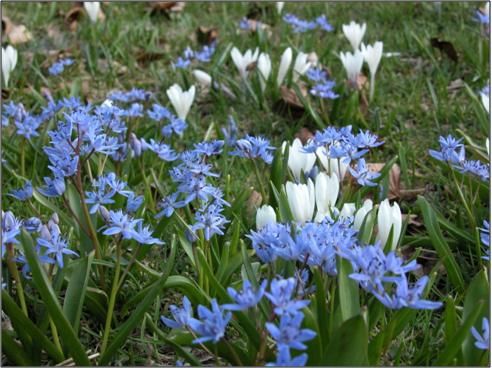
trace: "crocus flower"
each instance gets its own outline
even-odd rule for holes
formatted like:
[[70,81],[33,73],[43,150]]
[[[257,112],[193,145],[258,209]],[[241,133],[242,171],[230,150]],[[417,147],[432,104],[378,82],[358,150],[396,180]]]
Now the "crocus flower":
[[349,52],[344,53],[342,52],[340,53],[340,57],[347,74],[347,76],[352,85],[355,86],[357,85],[357,78],[362,68],[363,63],[364,59],[363,54],[357,49],[353,54]]
[[257,47],[254,52],[251,50],[247,50],[243,55],[235,46],[231,51],[231,57],[242,78],[246,79],[248,75],[248,71],[247,69],[249,65],[257,61],[259,56],[259,50]]
[[371,211],[373,207],[373,203],[371,199],[366,199],[364,202],[362,207],[356,212],[353,225],[355,229],[359,230],[367,214]]
[[[300,182],[301,175],[301,171],[304,173],[310,172],[316,160],[316,155],[313,153],[307,153],[303,151],[303,146],[301,140],[297,137],[293,142],[289,149],[288,166],[292,173],[296,181]],[[283,146],[285,147],[286,142]]]
[[276,2],[276,7],[278,15],[279,14],[281,14],[284,6],[285,4],[285,2]]
[[391,207],[387,198],[384,201],[380,203],[378,213],[378,232],[377,239],[381,242],[381,246],[384,248],[388,239],[391,230],[393,227],[393,235],[392,239],[391,250],[394,251],[400,237],[402,225],[402,217],[400,209],[396,201]]
[[258,231],[266,225],[272,223],[276,223],[276,215],[274,210],[271,206],[267,205],[264,205],[258,209],[256,213],[256,225]]
[[289,205],[290,208],[295,221],[303,223],[312,219],[314,210],[315,202],[315,195],[314,186],[311,180],[312,179],[308,179],[308,184],[296,184],[292,182],[288,181],[285,186],[285,189]]
[[315,189],[316,203],[317,211],[323,213],[327,213],[331,207],[335,205],[339,192],[339,180],[335,174],[331,175],[330,176],[323,172],[321,172],[316,176],[315,183]]
[[383,50],[383,44],[380,40],[373,45],[365,46],[362,42],[361,49],[365,61],[369,66],[371,82],[370,83],[370,98],[372,99],[374,94],[375,84],[375,76],[382,56]]
[[209,87],[212,83],[212,77],[207,73],[201,70],[196,69],[196,70],[193,71],[193,75],[198,82],[202,87]]
[[349,165],[343,158],[330,158],[326,148],[322,146],[316,149],[316,155],[320,161],[321,164],[326,171],[331,175],[335,173],[341,182],[345,175]]
[[487,113],[490,113],[490,88],[487,86],[480,91],[480,95],[482,103]]
[[191,86],[191,88],[187,91],[183,91],[181,87],[177,84],[173,84],[167,91],[167,95],[177,114],[180,119],[185,120],[188,114],[194,99],[195,95],[195,86]]
[[294,65],[293,81],[296,82],[300,76],[304,75],[309,69],[312,65],[312,64],[308,59],[308,54],[301,52],[299,52],[296,58]]
[[5,48],[2,47],[2,71],[5,83],[5,86],[8,86],[9,78],[11,73],[14,69],[17,63],[18,55],[17,50],[13,47],[10,45]]
[[100,9],[100,2],[84,2],[84,7],[91,21],[95,23],[96,22],[97,22]]
[[289,46],[283,53],[281,57],[281,60],[279,68],[277,75],[277,84],[279,87],[281,86],[290,66],[292,61],[292,50]]
[[264,91],[266,86],[266,83],[270,75],[272,67],[271,66],[271,60],[268,54],[262,53],[261,53],[258,58],[257,68],[258,68],[260,75],[260,82],[262,91]]
[[343,32],[345,36],[349,41],[354,51],[357,51],[364,35],[366,30],[366,23],[359,24],[352,21],[347,25],[344,24],[342,27]]
[[350,217],[353,216],[356,210],[355,203],[345,203],[342,208],[342,209],[339,214],[340,218],[345,218],[345,219]]

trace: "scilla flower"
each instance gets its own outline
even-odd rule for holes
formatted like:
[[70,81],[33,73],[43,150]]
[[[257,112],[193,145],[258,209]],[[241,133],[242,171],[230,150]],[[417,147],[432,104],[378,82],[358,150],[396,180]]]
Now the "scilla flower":
[[257,47],[254,52],[251,50],[247,50],[243,55],[235,46],[231,52],[231,57],[242,78],[246,79],[248,75],[248,66],[253,63],[257,61],[259,56],[259,50]]
[[100,9],[100,2],[84,2],[84,7],[91,21],[95,23],[96,22],[97,22]]
[[[307,153],[303,150],[303,146],[301,140],[297,137],[289,148],[288,166],[292,173],[296,181],[300,181],[301,176],[301,172],[306,173],[310,172],[313,167],[316,160],[316,155],[313,153]],[[284,141],[283,150],[286,144]]]
[[271,66],[271,60],[268,54],[262,53],[259,56],[257,66],[258,69],[260,74],[260,82],[262,91],[264,91],[266,87],[266,83],[270,75],[272,67]]
[[374,94],[375,86],[375,76],[382,56],[383,50],[383,43],[379,41],[374,44],[375,45],[370,45],[366,46],[363,44],[361,45],[361,49],[364,59],[364,61],[368,64],[370,72],[370,99],[372,99]]
[[281,60],[279,68],[277,75],[277,86],[281,86],[284,80],[292,61],[292,50],[289,46],[283,53],[281,57]]
[[377,222],[378,226],[378,232],[377,239],[381,242],[381,246],[384,248],[389,237],[392,227],[393,229],[393,233],[391,246],[391,250],[394,251],[400,237],[402,225],[402,217],[400,209],[396,201],[391,207],[387,198],[379,205]]
[[187,91],[183,91],[181,87],[177,84],[173,84],[167,91],[167,95],[177,114],[180,119],[185,120],[188,114],[194,99],[195,95],[195,86],[191,86],[191,88]]
[[351,84],[354,86],[357,84],[357,78],[362,68],[363,63],[364,59],[363,55],[358,49],[353,54],[349,52],[344,53],[340,53],[340,57],[347,74],[347,76]]
[[475,327],[470,328],[473,336],[474,336],[476,340],[474,344],[477,349],[486,350],[490,349],[490,327],[489,322],[487,318],[483,318],[482,321],[482,333],[480,334]]
[[256,213],[256,227],[258,231],[266,225],[272,223],[276,223],[276,215],[274,209],[270,206],[268,205],[264,205],[258,209]]
[[315,202],[315,192],[313,182],[309,178],[307,184],[296,184],[292,182],[287,182],[285,186],[285,190],[290,208],[295,221],[303,223],[312,219],[314,210]]
[[13,71],[17,63],[18,55],[17,50],[13,47],[10,45],[5,48],[2,48],[2,71],[4,79],[5,85],[6,86],[8,86],[8,84],[11,72]]
[[345,24],[342,26],[343,32],[345,36],[349,41],[354,51],[357,51],[364,35],[366,30],[366,22],[361,25],[352,21],[351,20],[350,24],[346,25]]

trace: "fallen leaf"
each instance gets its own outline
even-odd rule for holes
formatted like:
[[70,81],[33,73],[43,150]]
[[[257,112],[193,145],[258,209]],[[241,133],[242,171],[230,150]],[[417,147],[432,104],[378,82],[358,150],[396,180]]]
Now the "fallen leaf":
[[65,14],[65,22],[68,26],[70,30],[70,31],[74,32],[77,28],[79,20],[84,16],[84,10],[82,4],[78,2],[76,2],[72,8]]
[[295,137],[300,139],[304,146],[308,141],[314,137],[314,135],[308,128],[304,127],[302,127],[299,131],[299,132],[295,134]]
[[179,12],[183,11],[184,8],[186,4],[185,2],[177,2],[166,1],[162,2],[151,2],[151,14],[162,13]]
[[146,51],[142,51],[137,54],[136,59],[140,66],[145,66],[149,64],[150,62],[162,59],[166,54],[167,53],[159,52]]
[[2,19],[2,39],[6,38],[12,45],[22,44],[28,42],[32,40],[32,36],[31,32],[27,29],[25,25],[17,25],[10,20],[9,18],[4,16]]
[[464,81],[460,78],[451,82],[449,86],[447,88],[448,91],[450,92],[458,90],[464,87],[465,85]]
[[[400,197],[400,192],[402,184],[400,180],[401,172],[400,166],[394,163],[389,172],[389,182],[388,195],[388,199],[394,199]],[[384,163],[369,163],[367,165],[369,170],[374,172],[378,172],[382,170],[385,165]]]
[[1,92],[2,99],[5,100],[9,99],[10,94],[10,90],[6,89],[2,89]]
[[2,39],[4,35],[8,35],[10,33],[12,26],[12,22],[9,17],[3,16],[2,17]]
[[443,53],[451,60],[456,63],[458,62],[458,55],[454,46],[451,42],[439,40],[438,38],[432,38],[431,41],[431,46],[438,49]]
[[260,193],[256,191],[253,191],[247,201],[246,206],[246,212],[249,218],[254,218],[256,213],[257,208],[259,208],[261,204],[263,199]]
[[[284,85],[283,84],[280,88],[281,96],[282,100],[288,105],[292,107],[298,108],[304,110],[304,106],[293,89],[291,89]],[[307,90],[304,86],[300,86],[300,89],[303,96],[307,96]]]
[[218,37],[219,33],[218,28],[214,27],[209,27],[201,26],[197,28],[196,33],[198,42],[202,44],[210,44],[214,42]]

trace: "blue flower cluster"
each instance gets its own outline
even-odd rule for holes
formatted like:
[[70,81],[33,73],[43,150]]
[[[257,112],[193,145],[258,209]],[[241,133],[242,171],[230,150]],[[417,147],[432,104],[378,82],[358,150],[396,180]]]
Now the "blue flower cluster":
[[434,158],[440,161],[446,162],[452,168],[459,171],[460,173],[465,174],[469,173],[479,178],[486,183],[489,180],[490,174],[489,172],[490,168],[488,164],[484,164],[478,160],[466,160],[465,153],[465,146],[461,143],[463,139],[457,139],[450,135],[446,137],[441,136],[439,139],[440,151],[433,150],[429,150],[429,154]]
[[27,180],[22,188],[15,190],[13,190],[8,194],[7,195],[12,197],[18,200],[23,201],[30,199],[33,195],[33,189],[32,184],[30,180]]
[[311,68],[307,71],[306,75],[310,80],[316,83],[310,90],[310,93],[315,96],[326,99],[335,99],[339,97],[336,93],[332,91],[333,88],[336,84],[332,81],[328,79],[327,72],[321,69]]
[[260,158],[269,165],[273,160],[273,152],[275,149],[275,147],[270,146],[270,141],[260,136],[256,137],[254,136],[246,135],[244,138],[236,140],[234,146],[234,150],[229,152],[229,155],[252,159],[256,158]]
[[160,122],[164,120],[170,122],[161,128],[161,133],[163,137],[170,137],[174,133],[181,137],[186,129],[187,125],[185,121],[179,118],[173,114],[166,108],[158,104],[153,104],[152,109],[147,111],[148,116],[153,120],[157,122]]
[[51,76],[52,75],[57,75],[61,74],[64,70],[66,66],[71,66],[74,62],[74,60],[70,58],[66,58],[58,61],[53,64],[48,70]]
[[178,68],[183,69],[188,67],[191,63],[193,59],[195,59],[200,62],[206,63],[210,62],[216,50],[216,40],[209,45],[205,45],[200,51],[196,51],[192,50],[189,46],[185,49],[182,56],[178,57],[177,61],[172,64],[174,68]]
[[[307,223],[303,225],[288,225],[276,223],[267,225],[258,231],[252,231],[248,237],[252,240],[252,245],[260,259],[264,262],[271,262],[278,258],[299,262],[307,265],[321,268],[328,275],[333,276],[337,275],[336,263],[337,255],[351,262],[354,272],[350,277],[358,281],[362,288],[371,293],[387,307],[393,309],[399,309],[405,307],[417,309],[434,309],[440,307],[441,303],[422,300],[421,297],[428,279],[423,276],[413,287],[408,284],[406,273],[415,270],[419,267],[415,261],[403,266],[403,260],[393,252],[386,255],[379,244],[363,246],[359,246],[357,242],[357,231],[351,227],[351,219],[340,219],[336,221],[327,219],[321,223]],[[391,283],[394,287],[388,292],[387,283]]]
[[208,240],[215,234],[223,235],[223,229],[225,224],[229,222],[222,213],[224,206],[229,206],[228,202],[223,199],[224,195],[221,189],[211,184],[208,179],[220,176],[212,171],[212,165],[206,161],[212,156],[221,154],[224,142],[219,140],[213,141],[203,142],[195,144],[195,148],[181,153],[176,157],[180,163],[170,170],[170,174],[171,178],[177,187],[175,192],[165,197],[159,204],[161,210],[156,216],[157,219],[163,216],[169,217],[173,214],[175,209],[184,207],[195,200],[199,200],[199,205],[195,215],[195,222],[191,227],[192,231],[202,230],[206,240]]
[[350,164],[354,160],[358,160],[357,166],[349,170],[360,185],[367,186],[375,186],[374,180],[378,178],[381,174],[370,171],[362,157],[372,148],[378,147],[384,143],[383,141],[378,141],[378,136],[373,134],[368,131],[361,131],[357,134],[352,134],[352,126],[346,126],[341,128],[329,127],[322,131],[317,131],[314,137],[303,149],[304,152],[309,153],[320,152],[332,159],[339,159],[346,164]]
[[124,92],[122,91],[115,91],[110,93],[107,97],[109,100],[127,103],[135,102],[140,101],[147,101],[151,98],[151,93],[142,89],[133,88],[129,91]]
[[334,30],[333,26],[329,23],[325,15],[320,15],[322,16],[317,17],[315,21],[309,21],[300,19],[296,16],[292,14],[286,14],[283,18],[284,21],[293,27],[293,32],[298,33],[303,33],[318,28],[324,31],[330,32]]
[[304,365],[307,360],[307,353],[292,359],[290,349],[303,350],[308,349],[304,343],[317,336],[315,332],[301,327],[304,316],[301,310],[309,305],[310,301],[302,299],[303,294],[299,291],[303,288],[294,277],[285,279],[278,277],[271,281],[269,291],[266,291],[267,279],[256,290],[248,280],[243,280],[243,289],[239,292],[232,288],[228,288],[229,295],[236,304],[229,304],[219,305],[216,299],[211,300],[211,310],[200,304],[197,309],[199,319],[193,318],[193,310],[189,299],[184,295],[182,309],[173,304],[169,308],[174,319],[161,317],[162,324],[174,329],[188,329],[201,336],[193,340],[194,343],[217,342],[224,337],[227,325],[232,317],[231,311],[244,311],[251,308],[256,308],[264,296],[273,305],[274,317],[278,320],[278,324],[274,323],[272,318],[270,322],[265,322],[265,327],[277,345],[277,363],[269,363],[274,366],[280,362],[290,362],[297,365]]

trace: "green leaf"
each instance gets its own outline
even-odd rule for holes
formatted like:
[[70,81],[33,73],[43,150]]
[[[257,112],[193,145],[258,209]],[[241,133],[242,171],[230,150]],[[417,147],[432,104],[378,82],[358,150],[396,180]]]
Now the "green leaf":
[[314,278],[316,286],[316,302],[317,324],[318,333],[319,333],[321,341],[321,346],[326,347],[328,340],[328,329],[329,325],[328,316],[329,312],[328,311],[327,300],[326,296],[324,280],[322,275],[317,267],[314,271]]
[[451,343],[453,337],[457,330],[458,320],[456,311],[456,307],[452,298],[449,295],[446,301],[446,306],[444,314],[444,330],[446,339],[446,343]]
[[17,305],[6,291],[2,289],[2,308],[9,317],[13,326],[14,330],[18,333],[22,331],[30,336],[33,343],[37,344],[39,346],[57,363],[64,360],[63,354],[46,336],[30,319],[26,317],[22,311]]
[[77,365],[89,366],[90,362],[85,352],[86,350],[82,345],[63,312],[52,287],[51,283],[39,261],[37,254],[32,244],[32,239],[24,230],[21,235],[21,242],[23,246],[24,252],[32,273],[32,278],[37,290],[45,304],[48,312],[56,326],[64,344],[67,348]]
[[340,307],[342,319],[342,322],[347,320],[359,314],[360,314],[359,291],[359,286],[357,282],[348,277],[353,272],[352,267],[349,261],[341,258],[337,256],[337,269],[339,270],[337,278],[338,282],[338,288],[340,303]]
[[77,334],[78,332],[84,301],[90,274],[92,261],[94,257],[94,253],[93,250],[90,254],[78,261],[73,268],[64,300],[63,311],[72,325],[75,333]]
[[292,220],[293,220],[293,216],[289,206],[287,197],[283,189],[279,192],[272,182],[270,182],[270,186],[277,204],[279,211],[280,221],[283,222],[288,222]]
[[38,192],[35,189],[33,192],[33,198],[37,201],[42,205],[47,208],[52,212],[57,213],[61,221],[71,227],[76,228],[78,227],[74,220],[66,215],[61,209],[52,203]]
[[9,360],[19,366],[32,366],[34,365],[28,357],[23,348],[17,344],[13,338],[9,334],[4,328],[1,332],[2,351],[7,357]]
[[347,320],[336,330],[331,339],[329,344],[326,349],[322,365],[337,366],[359,366],[368,365],[368,336],[367,327],[362,316],[359,315]]
[[147,311],[158,295],[163,289],[169,275],[173,268],[176,254],[176,240],[174,236],[170,244],[171,250],[170,255],[166,262],[166,266],[162,275],[153,285],[133,312],[128,320],[125,321],[117,331],[115,336],[106,350],[102,354],[99,365],[108,365],[111,359],[118,350],[118,349],[122,347],[133,330],[141,321]]
[[432,243],[445,267],[450,280],[453,285],[460,290],[464,290],[464,280],[460,269],[449,247],[442,234],[434,211],[430,205],[424,197],[419,196],[417,201],[423,214],[424,219],[424,223],[431,239]]
[[484,306],[484,302],[485,301],[481,300],[476,304],[472,312],[465,318],[463,323],[450,341],[451,342],[447,343],[435,362],[434,365],[447,365],[453,362],[453,359],[455,359],[460,351],[461,346],[467,336],[471,335],[470,330],[475,322],[481,314]]

